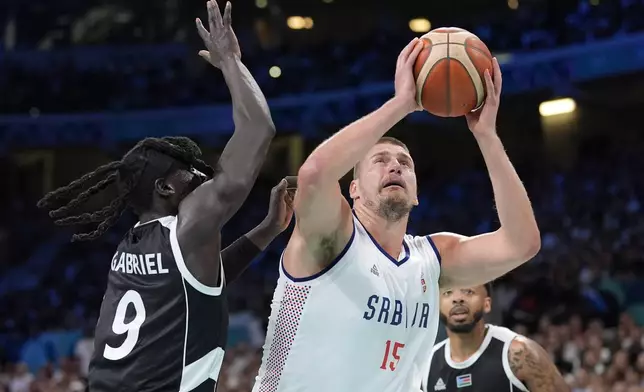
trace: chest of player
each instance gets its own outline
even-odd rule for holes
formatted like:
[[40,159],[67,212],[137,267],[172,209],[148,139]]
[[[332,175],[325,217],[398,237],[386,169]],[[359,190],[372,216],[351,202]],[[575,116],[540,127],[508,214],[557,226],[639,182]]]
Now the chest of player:
[[354,266],[354,275],[362,275],[355,280],[361,282],[362,289],[359,295],[362,301],[361,313],[361,321],[376,328],[417,329],[427,329],[431,321],[431,316],[435,306],[434,300],[438,296],[433,291],[434,287],[430,283],[429,271],[424,271],[424,264],[418,255],[405,244],[403,248],[403,252],[397,260],[390,257],[379,250],[370,253],[370,257],[363,257]]
[[514,388],[504,369],[500,350],[491,350],[485,353],[472,364],[468,366],[459,366],[455,367],[447,363],[444,357],[444,350],[439,350],[435,355],[432,361],[430,369],[430,373],[427,384],[427,391],[446,392],[506,392],[519,391],[519,389]]
[[513,389],[501,366],[475,366],[465,369],[454,369],[445,364],[442,368],[436,371],[435,375],[431,376],[428,383],[428,392],[434,391],[439,392],[507,392],[518,391],[518,389]]

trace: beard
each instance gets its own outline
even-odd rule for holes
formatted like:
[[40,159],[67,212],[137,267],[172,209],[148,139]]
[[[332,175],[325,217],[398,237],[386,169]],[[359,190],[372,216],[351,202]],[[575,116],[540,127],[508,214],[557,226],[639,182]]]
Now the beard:
[[389,222],[397,222],[409,214],[413,206],[409,202],[403,198],[399,197],[392,196],[380,201],[377,210],[378,214],[382,217]]
[[451,332],[459,334],[466,334],[472,332],[475,327],[482,319],[484,315],[483,310],[478,310],[473,314],[473,318],[471,322],[464,323],[458,324],[451,324],[446,316],[441,312],[440,315],[440,320]]

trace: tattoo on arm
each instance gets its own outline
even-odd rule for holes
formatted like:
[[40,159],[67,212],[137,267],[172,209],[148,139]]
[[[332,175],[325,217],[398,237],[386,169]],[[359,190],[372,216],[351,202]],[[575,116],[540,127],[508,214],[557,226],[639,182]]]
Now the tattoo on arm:
[[524,383],[530,392],[563,392],[570,391],[570,389],[545,350],[533,341],[524,337],[518,337],[512,341],[508,355],[510,367],[515,376]]

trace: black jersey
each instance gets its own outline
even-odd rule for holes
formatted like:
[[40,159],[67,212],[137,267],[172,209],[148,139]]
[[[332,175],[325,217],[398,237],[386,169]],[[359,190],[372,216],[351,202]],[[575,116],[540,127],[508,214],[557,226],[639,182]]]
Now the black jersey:
[[119,245],[112,261],[95,335],[95,351],[89,368],[89,391],[94,392],[189,392],[214,391],[223,359],[228,327],[228,314],[223,266],[221,272],[221,283],[216,287],[205,286],[192,276],[185,265],[177,239],[176,230],[177,219],[173,216],[159,219],[132,228]]
[[508,356],[510,344],[517,334],[506,328],[491,325],[487,325],[488,330],[480,347],[468,360],[458,363],[452,361],[451,356],[449,338],[435,345],[431,355],[429,374],[423,389],[427,392],[509,392],[528,391],[526,387],[513,373],[509,365]]

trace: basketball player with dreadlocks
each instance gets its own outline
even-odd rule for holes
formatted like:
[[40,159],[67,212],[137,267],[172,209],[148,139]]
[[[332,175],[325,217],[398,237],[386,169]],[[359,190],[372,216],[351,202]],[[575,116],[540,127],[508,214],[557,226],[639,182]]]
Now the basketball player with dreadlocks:
[[[91,392],[202,392],[215,390],[227,340],[226,267],[237,263],[223,262],[220,247],[220,230],[239,208],[248,195],[260,170],[275,132],[267,103],[260,89],[240,59],[240,49],[231,25],[231,4],[227,3],[223,18],[216,3],[208,1],[209,32],[197,18],[197,29],[208,50],[198,54],[221,70],[231,94],[235,130],[214,169],[201,160],[201,152],[195,143],[186,138],[149,138],[141,141],[119,161],[102,166],[68,185],[45,196],[38,206],[51,210],[50,215],[60,224],[99,223],[95,231],[74,235],[73,240],[93,240],[112,226],[127,207],[133,208],[140,222],[127,232],[113,257],[95,335],[95,353],[90,365],[89,384]],[[233,244],[226,252],[238,261],[236,274],[276,235],[259,228]],[[72,215],[84,201],[114,184],[119,194],[109,205],[93,213]],[[285,180],[275,190],[272,200],[279,208],[273,208],[273,228],[283,229],[290,220]]]

